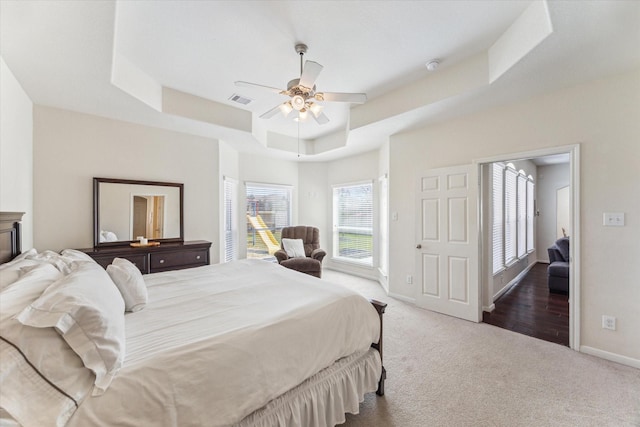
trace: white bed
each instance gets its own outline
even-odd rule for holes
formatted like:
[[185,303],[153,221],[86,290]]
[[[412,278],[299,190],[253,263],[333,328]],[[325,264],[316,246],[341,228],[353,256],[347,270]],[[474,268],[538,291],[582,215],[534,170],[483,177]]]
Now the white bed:
[[[328,426],[344,422],[344,412],[356,413],[364,394],[381,389],[384,376],[380,352],[370,346],[380,340],[381,312],[362,296],[342,287],[263,261],[243,261],[143,276],[149,294],[145,309],[124,315],[125,356],[106,389],[96,393],[98,378],[62,341],[59,333],[50,334],[53,328],[30,328],[5,315],[0,323],[3,385],[0,389],[0,406],[24,426],[63,425],[74,427],[97,425],[144,426]],[[115,287],[105,272],[86,261],[68,260],[71,272],[56,274],[52,281],[57,284],[83,269],[89,270],[81,279],[91,278],[92,286]],[[48,334],[42,340],[71,370],[62,374],[54,366],[38,365],[39,356],[33,340],[25,339],[28,334]],[[12,303],[5,311],[16,311],[34,296]],[[48,286],[40,284],[31,286],[33,293]],[[2,293],[9,300],[8,286]],[[86,286],[76,279],[77,286]]]

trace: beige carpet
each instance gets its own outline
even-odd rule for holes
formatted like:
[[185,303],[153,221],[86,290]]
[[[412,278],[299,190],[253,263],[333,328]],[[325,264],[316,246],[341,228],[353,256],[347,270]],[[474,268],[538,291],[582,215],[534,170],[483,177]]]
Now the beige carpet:
[[347,415],[346,427],[428,426],[640,426],[640,370],[579,353],[563,346],[546,342],[485,324],[477,324],[424,310],[386,296],[377,283],[324,269],[322,280],[338,282],[371,297],[387,302],[388,306],[384,319],[384,363],[388,374],[385,397],[369,394],[360,406],[360,415]]

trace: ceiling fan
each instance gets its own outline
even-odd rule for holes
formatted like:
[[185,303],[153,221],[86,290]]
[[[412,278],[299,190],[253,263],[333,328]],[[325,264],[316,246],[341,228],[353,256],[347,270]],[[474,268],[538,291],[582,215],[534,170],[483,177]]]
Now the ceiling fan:
[[289,81],[286,90],[243,81],[235,81],[236,86],[265,89],[283,95],[290,96],[289,100],[274,107],[261,115],[260,118],[268,119],[280,112],[287,118],[295,110],[299,112],[295,120],[304,120],[308,115],[309,110],[317,123],[321,125],[328,123],[330,119],[321,111],[323,107],[317,102],[335,102],[364,103],[367,99],[366,94],[360,93],[316,92],[315,82],[324,67],[316,62],[306,60],[303,68],[303,57],[308,48],[305,44],[295,44],[295,50],[300,56],[300,77]]

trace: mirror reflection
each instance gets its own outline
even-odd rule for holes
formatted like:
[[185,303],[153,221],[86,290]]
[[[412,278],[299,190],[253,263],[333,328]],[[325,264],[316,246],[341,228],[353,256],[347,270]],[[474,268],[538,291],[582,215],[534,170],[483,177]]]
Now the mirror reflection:
[[94,239],[96,245],[133,241],[144,237],[150,240],[182,239],[181,198],[182,184],[168,184],[136,181],[114,180],[120,182],[105,182],[106,179],[95,178],[97,218],[94,225],[96,235]]

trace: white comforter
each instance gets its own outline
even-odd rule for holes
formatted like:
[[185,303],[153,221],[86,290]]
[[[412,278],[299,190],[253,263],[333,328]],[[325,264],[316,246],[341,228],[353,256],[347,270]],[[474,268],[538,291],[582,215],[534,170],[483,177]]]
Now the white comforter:
[[365,298],[345,288],[263,261],[244,260],[231,263],[145,276],[150,301],[144,310],[126,315],[127,353],[124,365],[105,394],[99,397],[89,397],[81,404],[68,425],[74,427],[93,425],[144,426],[217,426],[231,425],[339,359],[356,352],[365,352],[379,337],[379,320],[376,311]]

